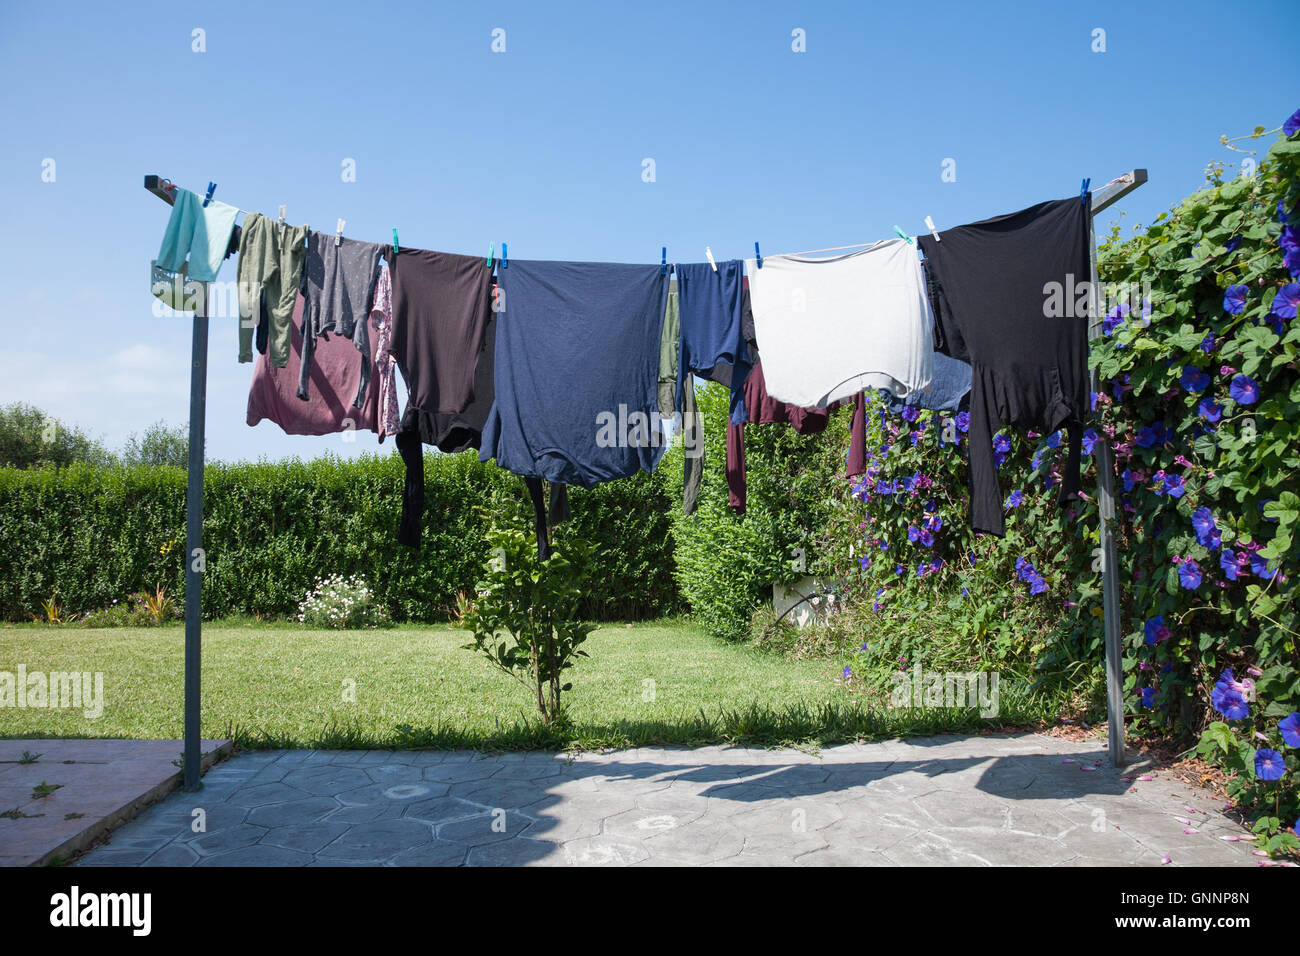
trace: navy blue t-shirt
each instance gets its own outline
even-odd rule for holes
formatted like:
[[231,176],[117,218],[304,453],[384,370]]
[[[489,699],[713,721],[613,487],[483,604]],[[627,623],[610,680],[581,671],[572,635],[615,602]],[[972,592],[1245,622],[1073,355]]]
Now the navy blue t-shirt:
[[667,443],[659,423],[657,391],[661,333],[669,284],[659,265],[512,260],[497,273],[504,308],[498,315],[495,348],[495,400],[482,434],[481,460],[496,459],[498,465],[518,475],[589,488],[601,482],[655,469]]

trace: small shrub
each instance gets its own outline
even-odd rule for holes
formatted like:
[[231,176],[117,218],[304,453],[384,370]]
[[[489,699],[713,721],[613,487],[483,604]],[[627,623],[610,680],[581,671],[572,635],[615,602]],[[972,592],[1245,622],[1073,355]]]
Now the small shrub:
[[391,619],[386,609],[376,599],[365,579],[359,575],[345,577],[340,573],[318,581],[299,606],[298,620],[307,626],[340,629],[374,628],[391,625]]

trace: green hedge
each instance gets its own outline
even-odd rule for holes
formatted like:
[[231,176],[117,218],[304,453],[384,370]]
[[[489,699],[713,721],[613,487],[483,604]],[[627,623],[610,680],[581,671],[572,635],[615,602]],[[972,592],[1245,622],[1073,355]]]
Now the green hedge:
[[809,570],[820,558],[837,493],[836,471],[843,472],[842,450],[846,447],[851,409],[840,409],[822,434],[802,436],[786,426],[748,425],[745,430],[747,465],[747,507],[744,516],[736,516],[729,506],[725,470],[725,445],[729,391],[713,382],[700,391],[700,408],[705,434],[705,472],[696,512],[688,517],[681,516],[681,445],[670,450],[660,471],[672,485],[677,582],[698,623],[710,634],[731,640],[748,638],[752,613],[771,596],[772,583],[792,583],[804,573],[793,568],[795,548],[803,549]]
[[[396,455],[274,463],[209,465],[205,473],[205,572],[203,603],[205,616],[294,614],[306,590],[316,579],[332,573],[364,574],[397,620],[445,620],[459,591],[472,589],[487,555],[482,508],[526,507],[522,482],[492,464],[483,464],[471,455],[444,456],[431,453],[426,458],[426,509],[422,547],[417,551],[396,543],[404,469]],[[100,609],[136,591],[162,585],[179,598],[183,593],[185,471],[168,467],[105,468],[77,464],[66,468],[0,469],[0,618],[18,621],[39,612],[41,601],[54,595],[70,614]],[[570,490],[574,527],[601,547],[584,613],[598,619],[652,617],[680,609],[671,556],[663,550],[671,522],[662,473],[609,484],[590,491]]]

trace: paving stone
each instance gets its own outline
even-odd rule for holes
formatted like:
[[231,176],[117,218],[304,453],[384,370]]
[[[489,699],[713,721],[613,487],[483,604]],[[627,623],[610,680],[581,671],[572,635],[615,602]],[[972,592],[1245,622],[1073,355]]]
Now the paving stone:
[[313,862],[311,855],[305,853],[272,846],[259,845],[241,848],[222,853],[200,860],[197,866],[242,867],[303,866]]
[[280,783],[272,783],[252,786],[240,789],[229,796],[227,802],[243,807],[251,808],[268,804],[284,802],[308,796],[305,791]]
[[397,819],[370,823],[350,825],[343,834],[320,850],[317,855],[318,859],[336,859],[381,862],[405,850],[430,842],[433,838],[432,827],[414,820]]
[[402,816],[429,824],[439,824],[474,816],[486,815],[489,811],[483,806],[450,796],[443,796],[406,804],[402,810]]
[[640,844],[616,841],[600,837],[593,837],[570,841],[563,844],[562,851],[566,863],[570,865],[593,866],[629,866],[649,859],[649,852]]
[[400,852],[386,862],[386,866],[413,867],[436,866],[438,867],[464,865],[469,848],[465,844],[447,842],[436,839],[428,843]]
[[304,799],[260,806],[250,810],[247,819],[248,823],[269,827],[279,827],[309,824],[320,820],[332,811],[339,809],[340,805],[333,797],[318,796]]
[[267,828],[244,823],[211,831],[190,841],[188,844],[204,856],[214,855],[256,843],[269,832]]
[[178,843],[173,843],[164,847],[148,858],[145,865],[151,866],[170,867],[194,866],[200,861],[200,857],[191,847]]
[[471,846],[475,846],[511,839],[521,834],[532,822],[530,818],[514,812],[492,813],[437,825],[436,832],[439,840]]
[[445,795],[449,788],[447,784],[431,783],[422,781],[416,782],[389,784],[373,783],[366,786],[338,793],[337,798],[342,805],[349,806],[395,802],[405,804]]
[[318,822],[304,825],[283,825],[275,827],[259,841],[262,845],[273,846],[315,854],[327,845],[347,832],[351,825],[339,822]]
[[375,783],[365,769],[342,767],[331,765],[294,768],[287,772],[282,782],[312,795],[332,795],[369,786]]

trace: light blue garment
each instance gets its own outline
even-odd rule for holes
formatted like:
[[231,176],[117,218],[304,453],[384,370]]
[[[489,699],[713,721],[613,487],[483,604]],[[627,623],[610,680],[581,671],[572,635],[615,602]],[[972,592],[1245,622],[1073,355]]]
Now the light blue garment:
[[214,281],[226,255],[238,211],[237,207],[214,200],[203,206],[202,197],[186,189],[178,189],[157,259],[159,267],[174,272],[179,271],[189,257],[187,275],[189,279],[206,282]]
[[930,386],[922,391],[911,393],[901,399],[884,390],[880,391],[881,399],[892,413],[900,415],[907,406],[938,411],[953,411],[958,409],[961,401],[972,389],[972,367],[966,362],[951,358],[943,353],[934,352],[934,373]]

